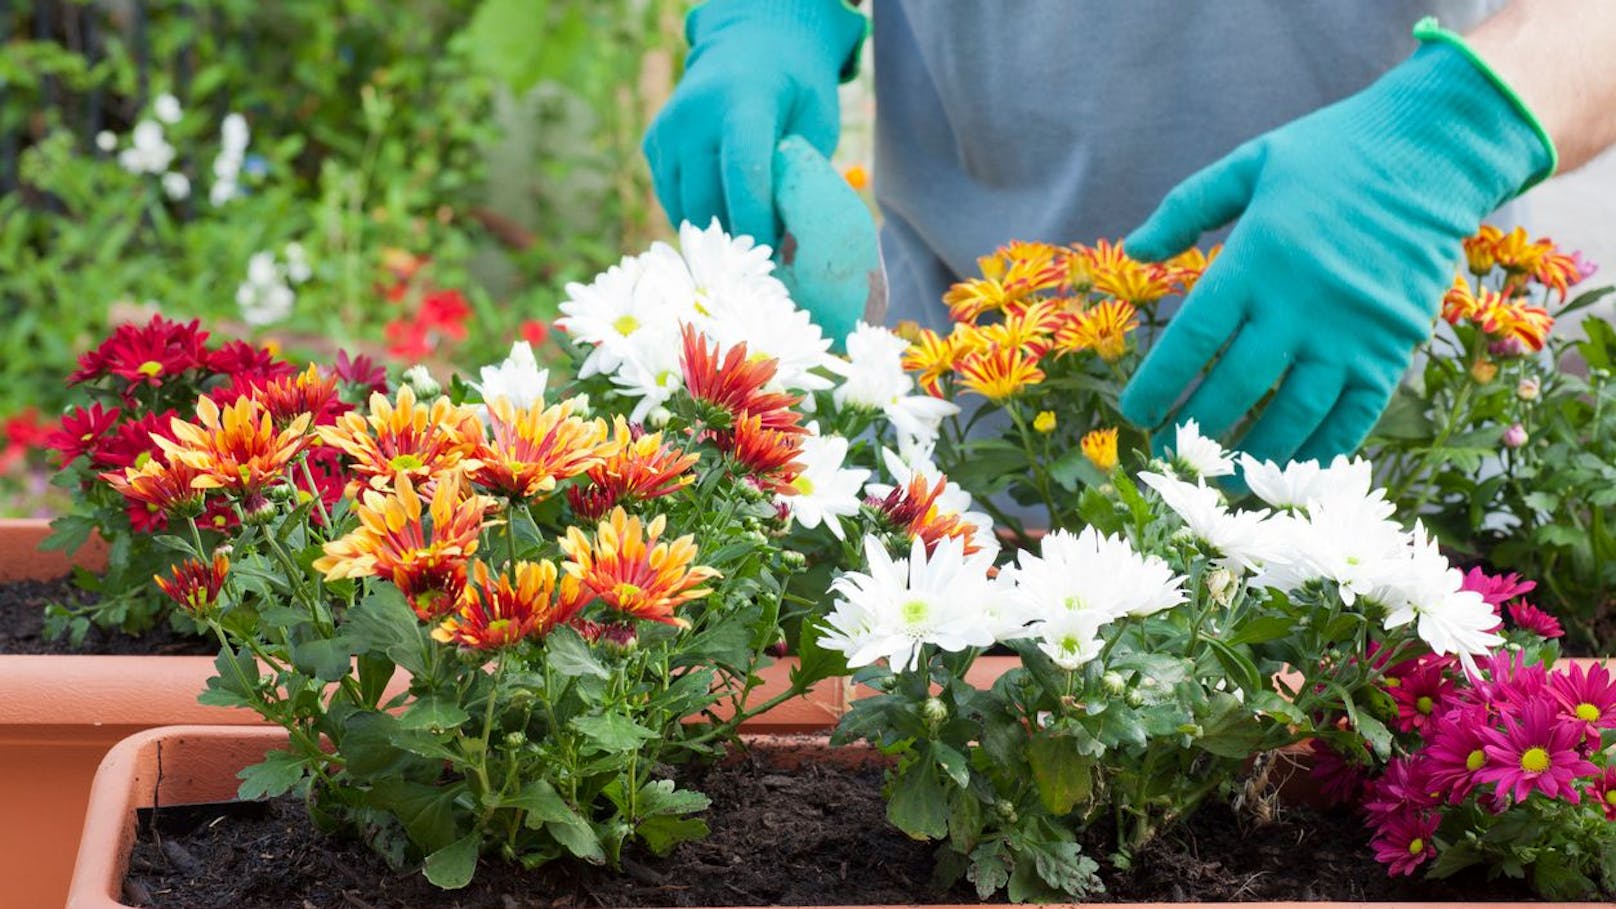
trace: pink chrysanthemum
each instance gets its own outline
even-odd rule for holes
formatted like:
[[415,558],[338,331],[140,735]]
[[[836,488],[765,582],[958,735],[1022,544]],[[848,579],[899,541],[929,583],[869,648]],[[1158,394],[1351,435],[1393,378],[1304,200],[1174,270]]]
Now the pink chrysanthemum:
[[1546,691],[1548,683],[1548,671],[1542,663],[1529,662],[1522,653],[1501,651],[1479,662],[1483,678],[1473,679],[1476,695],[1482,702],[1511,713],[1539,699]]
[[1523,581],[1518,574],[1488,575],[1479,568],[1471,568],[1463,578],[1462,589],[1479,593],[1488,604],[1494,607],[1495,611],[1505,602],[1530,592],[1536,588],[1536,581]]
[[1547,639],[1559,638],[1565,634],[1563,628],[1557,619],[1525,600],[1521,600],[1507,606],[1507,612],[1512,622],[1519,628]]
[[1434,857],[1436,853],[1433,838],[1442,818],[1434,811],[1401,811],[1379,820],[1371,844],[1377,860],[1388,866],[1388,875],[1411,875],[1417,867]]
[[1577,803],[1580,797],[1576,784],[1577,778],[1596,773],[1599,769],[1582,757],[1576,748],[1584,732],[1583,724],[1564,721],[1551,699],[1539,699],[1521,708],[1517,715],[1503,715],[1503,730],[1487,728],[1482,732],[1488,743],[1483,747],[1489,763],[1475,774],[1477,782],[1495,782],[1501,794],[1508,793],[1519,803],[1536,791],[1550,798]]
[[1484,748],[1488,742],[1482,732],[1488,725],[1485,708],[1472,707],[1449,712],[1427,729],[1426,744],[1422,752],[1428,780],[1433,792],[1446,795],[1448,803],[1456,804],[1463,800],[1477,785],[1476,773],[1488,763]]
[[1575,665],[1568,671],[1556,671],[1549,678],[1549,689],[1560,706],[1562,717],[1571,722],[1584,724],[1587,733],[1596,744],[1599,736],[1598,729],[1616,728],[1616,680],[1604,666],[1596,664],[1584,671],[1583,665]]
[[1586,790],[1586,794],[1600,805],[1607,820],[1616,821],[1616,766],[1607,768],[1590,782]]
[[1349,804],[1357,802],[1363,795],[1367,778],[1363,763],[1350,761],[1323,740],[1314,738],[1310,742],[1312,760],[1310,775],[1317,783],[1321,794],[1331,804]]
[[1389,762],[1381,776],[1370,783],[1367,788],[1363,808],[1373,821],[1379,822],[1410,810],[1435,808],[1440,802],[1425,763],[1412,756],[1397,756]]
[[1388,692],[1397,705],[1398,715],[1395,724],[1400,732],[1422,731],[1444,712],[1455,689],[1454,681],[1446,672],[1450,662],[1442,658],[1422,660],[1412,670],[1403,673],[1395,686],[1388,686]]

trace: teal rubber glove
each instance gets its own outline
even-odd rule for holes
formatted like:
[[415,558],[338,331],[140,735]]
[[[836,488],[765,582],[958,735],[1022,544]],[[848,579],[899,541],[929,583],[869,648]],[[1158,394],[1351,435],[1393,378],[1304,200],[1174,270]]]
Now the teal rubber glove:
[[674,226],[686,220],[704,228],[715,216],[733,234],[746,234],[771,247],[777,244],[777,222],[772,200],[772,163],[777,142],[787,134],[799,134],[827,157],[834,149],[840,132],[837,87],[844,73],[851,73],[868,21],[838,0],[710,0],[693,10],[685,22],[690,49],[683,78],[649,129],[643,144],[658,198]]
[[[1421,342],[1428,338],[1465,238],[1499,205],[1555,169],[1553,142],[1523,102],[1456,36],[1427,20],[1414,29],[1422,44],[1413,56],[1361,92],[1252,140],[1172,190],[1151,217],[1123,241],[1128,254],[1157,262],[1188,248],[1202,233],[1239,218],[1221,252],[1183,303],[1121,396],[1122,413],[1148,429],[1195,419],[1208,436],[1222,436],[1274,392],[1238,445],[1262,460],[1324,459],[1356,449],[1378,419]],[[1212,368],[1175,414],[1173,404],[1210,362]]]

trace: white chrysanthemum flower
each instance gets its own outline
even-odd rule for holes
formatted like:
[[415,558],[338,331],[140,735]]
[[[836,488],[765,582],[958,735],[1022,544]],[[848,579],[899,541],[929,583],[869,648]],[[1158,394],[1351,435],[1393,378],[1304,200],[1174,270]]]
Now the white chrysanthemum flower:
[[512,346],[507,358],[498,364],[482,367],[479,374],[480,381],[471,383],[479,392],[486,403],[500,398],[508,399],[518,410],[525,410],[542,401],[548,380],[548,371],[540,368],[529,341],[516,341]]
[[963,541],[949,538],[938,541],[934,552],[928,557],[924,541],[914,540],[908,559],[892,559],[879,539],[871,535],[864,540],[868,571],[845,573],[832,584],[831,591],[838,595],[819,643],[824,647],[845,653],[849,667],[860,667],[884,658],[895,671],[917,668],[923,647],[930,644],[950,653],[970,647],[984,647],[994,643],[993,623],[979,606],[995,594],[987,575],[993,558],[983,553],[965,556]]
[[308,262],[306,250],[300,243],[293,241],[285,245],[284,252],[287,278],[294,284],[300,284],[309,280],[312,276],[312,270]]
[[1014,575],[1024,614],[1034,620],[1049,619],[1060,613],[1072,611],[1093,612],[1103,617],[1103,623],[1127,616],[1146,616],[1185,602],[1184,576],[1175,576],[1167,563],[1158,557],[1141,555],[1121,536],[1102,535],[1090,526],[1076,534],[1063,530],[1050,533],[1041,540],[1039,556],[1027,551],[1020,551]]
[[901,359],[910,344],[887,328],[869,325],[861,321],[846,340],[847,361],[837,360],[833,367],[843,378],[832,394],[837,407],[860,407],[882,411],[902,439],[911,439],[929,446],[936,439],[942,420],[959,412],[957,404],[928,395],[914,395],[914,379],[903,368]]
[[1312,501],[1327,495],[1364,498],[1380,494],[1373,490],[1372,465],[1362,458],[1349,459],[1339,454],[1327,468],[1312,460],[1292,462],[1282,468],[1273,462],[1260,461],[1243,452],[1239,458],[1244,479],[1253,494],[1275,508],[1304,508]]
[[612,382],[624,395],[639,398],[629,419],[636,422],[644,422],[652,412],[660,408],[684,387],[681,359],[681,339],[678,326],[658,323],[635,332],[634,338],[615,343],[620,361],[610,375]]
[[681,223],[679,230],[680,253],[699,292],[722,282],[740,280],[770,282],[784,292],[784,287],[772,274],[774,266],[771,247],[757,244],[750,236],[727,234],[715,216],[704,229],[688,221]]
[[1230,475],[1234,473],[1234,462],[1230,453],[1224,450],[1218,442],[1201,434],[1197,421],[1192,419],[1176,426],[1175,441],[1171,450],[1173,466],[1192,473],[1192,479]]
[[259,287],[267,287],[280,283],[280,270],[276,263],[274,254],[270,252],[258,252],[249,257],[247,273],[247,282]]
[[792,483],[796,491],[794,495],[780,497],[779,501],[788,508],[793,518],[803,527],[812,529],[824,523],[837,539],[843,539],[845,533],[840,519],[858,514],[861,503],[859,490],[871,472],[866,468],[845,468],[849,444],[847,439],[839,436],[819,436],[816,424],[809,424],[810,435],[802,439],[801,453],[796,459],[804,466]]
[[736,281],[721,286],[706,299],[694,324],[704,335],[718,344],[721,354],[743,343],[750,358],[764,357],[776,361],[776,374],[772,384],[782,389],[811,392],[830,389],[835,383],[828,373],[838,361],[829,351],[832,342],[813,321],[806,311],[796,308],[787,297],[748,292]]
[[641,290],[640,280],[646,271],[639,257],[625,257],[622,261],[601,273],[588,285],[571,283],[565,288],[569,298],[560,305],[561,317],[556,323],[574,342],[592,348],[578,370],[581,379],[600,373],[613,376],[631,353],[631,345],[646,338],[641,332],[658,333],[658,343],[667,335],[672,321],[654,293]]
[[1232,569],[1250,570],[1287,561],[1289,548],[1275,531],[1279,525],[1271,524],[1267,510],[1229,512],[1219,491],[1202,483],[1190,483],[1171,476],[1144,471],[1139,478],[1158,492],[1164,503],[1182,519],[1190,532],[1221,555],[1220,563]]
[[107,130],[101,130],[95,137],[95,143],[97,148],[103,152],[111,152],[117,148],[118,140],[116,134]]
[[131,173],[161,174],[167,171],[175,156],[175,149],[167,143],[161,124],[152,120],[142,120],[136,124],[131,134],[131,146],[118,154],[119,165]]
[[189,179],[185,174],[171,171],[162,175],[161,184],[165,194],[172,200],[179,201],[185,199],[190,195],[191,187]]
[[1276,538],[1286,541],[1288,557],[1264,573],[1262,584],[1291,591],[1313,579],[1328,579],[1337,583],[1342,601],[1351,606],[1360,595],[1370,595],[1379,588],[1397,584],[1407,567],[1409,536],[1391,517],[1392,505],[1377,495],[1365,497],[1346,492],[1326,491],[1321,498],[1314,498],[1304,513],[1289,514],[1270,519]]
[[182,106],[176,97],[168,93],[164,93],[159,95],[154,99],[152,109],[154,116],[161,122],[171,125],[178,123],[182,116]]
[[238,158],[250,142],[250,132],[246,119],[239,113],[232,112],[221,121],[221,144],[227,150],[235,152]]
[[236,300],[244,321],[251,325],[260,326],[277,323],[290,316],[295,303],[295,295],[288,286],[279,283],[259,285],[247,280],[238,286]]
[[1499,624],[1497,616],[1479,593],[1463,589],[1463,573],[1450,565],[1423,527],[1417,524],[1412,536],[1408,570],[1399,589],[1382,592],[1390,600],[1384,626],[1389,630],[1415,621],[1417,635],[1437,654],[1456,655],[1470,674],[1477,675],[1475,657],[1485,655],[1504,641],[1495,631]]
[[1078,610],[1061,612],[1031,625],[1029,632],[1038,642],[1039,649],[1051,658],[1062,670],[1075,671],[1099,655],[1104,646],[1097,632],[1109,620],[1099,613]]

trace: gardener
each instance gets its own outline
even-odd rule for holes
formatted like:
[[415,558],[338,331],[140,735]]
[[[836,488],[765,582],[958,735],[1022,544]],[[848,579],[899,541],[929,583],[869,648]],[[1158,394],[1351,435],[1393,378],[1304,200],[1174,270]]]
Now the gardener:
[[[1464,238],[1499,205],[1554,172],[1578,167],[1616,138],[1616,4],[1552,0],[1517,0],[1462,38],[1428,23],[1407,31],[1421,13],[1439,13],[1447,25],[1472,26],[1477,2],[1388,0],[1372,3],[1150,2],[875,0],[877,188],[894,318],[946,323],[939,296],[983,254],[1011,239],[1063,242],[1123,234],[1130,254],[1157,261],[1233,220],[1225,247],[1156,345],[1122,396],[1123,413],[1146,427],[1196,418],[1210,434],[1224,434],[1274,390],[1240,446],[1265,459],[1320,458],[1355,448],[1374,423],[1431,324]],[[645,140],[659,198],[673,221],[719,218],[731,229],[772,243],[777,229],[769,194],[771,151],[780,135],[800,134],[828,155],[838,138],[837,83],[855,68],[867,20],[838,0],[710,0],[690,14],[687,72]],[[1173,407],[1210,362],[1205,378],[1178,408]]]

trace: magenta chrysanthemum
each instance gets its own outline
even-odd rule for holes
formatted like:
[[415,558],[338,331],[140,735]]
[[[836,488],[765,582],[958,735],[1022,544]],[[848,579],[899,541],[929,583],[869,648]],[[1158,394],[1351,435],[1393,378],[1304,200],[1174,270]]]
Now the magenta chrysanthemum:
[[1559,638],[1565,634],[1563,628],[1557,619],[1525,600],[1521,600],[1506,607],[1508,615],[1516,627],[1547,639]]
[[1404,672],[1398,679],[1398,684],[1387,689],[1398,709],[1398,716],[1395,724],[1400,732],[1422,731],[1448,707],[1447,701],[1454,692],[1455,684],[1446,671],[1451,662],[1441,657],[1421,661],[1412,671]]
[[1477,782],[1496,782],[1500,794],[1508,793],[1519,803],[1536,791],[1547,797],[1577,803],[1581,797],[1576,785],[1577,778],[1595,773],[1599,770],[1578,752],[1577,747],[1583,736],[1584,725],[1563,720],[1551,699],[1541,699],[1522,707],[1516,715],[1503,715],[1503,729],[1484,729],[1483,734],[1488,743],[1483,747],[1489,763],[1476,774]]
[[1388,866],[1388,874],[1410,876],[1418,866],[1435,857],[1436,851],[1433,838],[1442,818],[1438,813],[1430,811],[1402,811],[1384,818],[1379,822],[1371,844],[1377,860]]
[[1422,752],[1428,782],[1433,792],[1446,796],[1448,802],[1456,804],[1464,799],[1477,785],[1476,775],[1487,763],[1485,748],[1487,741],[1483,733],[1489,723],[1484,708],[1471,707],[1448,712],[1432,726],[1427,727],[1426,745]]
[[1530,592],[1536,588],[1536,582],[1528,580],[1524,581],[1515,573],[1494,576],[1486,574],[1479,568],[1471,568],[1463,578],[1462,589],[1479,593],[1487,603],[1497,609],[1505,602]]
[[1575,665],[1568,671],[1557,671],[1549,677],[1549,689],[1560,706],[1562,715],[1568,722],[1585,724],[1586,731],[1597,742],[1599,729],[1616,728],[1616,680],[1604,666],[1596,664],[1584,670],[1583,665]]

